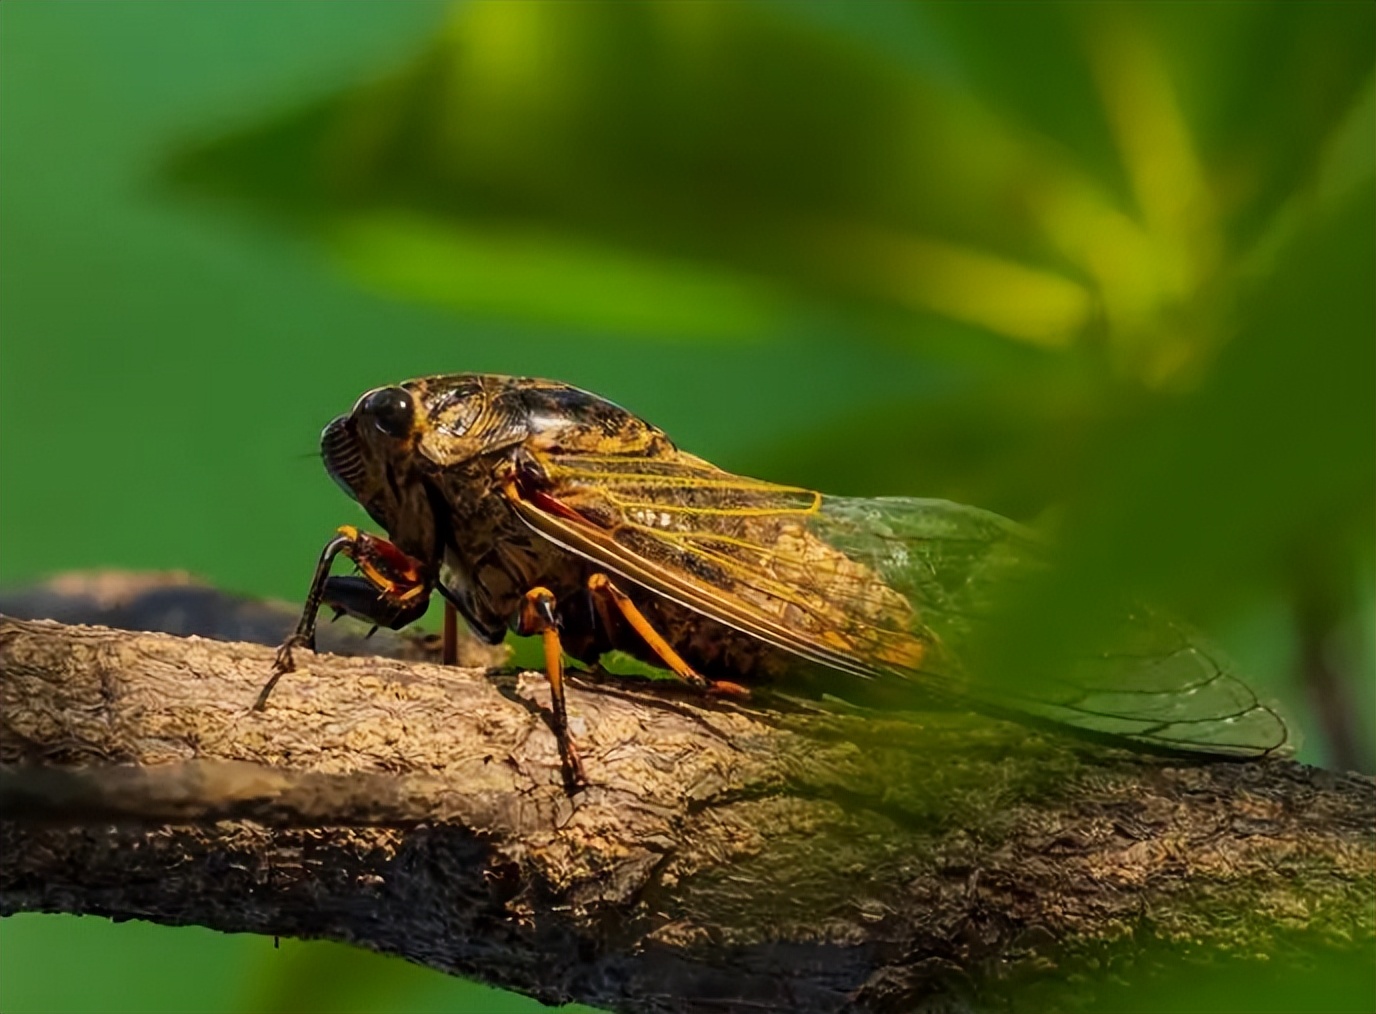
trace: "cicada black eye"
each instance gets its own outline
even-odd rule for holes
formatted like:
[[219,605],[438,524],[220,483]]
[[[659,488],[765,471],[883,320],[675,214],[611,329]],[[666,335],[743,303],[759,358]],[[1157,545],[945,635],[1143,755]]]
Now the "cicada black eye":
[[370,392],[359,405],[359,412],[373,421],[378,429],[389,436],[400,439],[410,435],[414,423],[415,405],[412,396],[401,387],[389,387]]

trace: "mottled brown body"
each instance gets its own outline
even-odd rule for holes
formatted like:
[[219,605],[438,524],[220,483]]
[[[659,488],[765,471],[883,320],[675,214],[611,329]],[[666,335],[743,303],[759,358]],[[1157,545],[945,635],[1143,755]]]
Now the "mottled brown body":
[[[996,515],[944,501],[897,498],[847,499],[737,476],[678,449],[662,431],[602,398],[557,382],[493,375],[461,374],[423,378],[369,392],[321,434],[325,468],[388,534],[392,545],[345,525],[324,549],[297,633],[279,654],[278,675],[291,667],[290,646],[313,643],[315,612],[322,603],[395,627],[415,619],[437,589],[482,638],[495,643],[510,630],[544,637],[558,733],[570,766],[581,771],[564,718],[561,653],[591,664],[612,648],[668,668],[694,686],[783,681],[804,690],[909,689],[993,711],[1151,748],[1253,757],[1279,750],[1288,742],[1284,723],[1178,625],[1145,610],[1125,611],[1122,636],[1083,655],[1071,654],[1018,686],[997,683],[966,666],[967,647],[999,636],[997,598],[1046,564],[1042,546],[1034,534]],[[362,577],[329,577],[337,553],[354,558]]]

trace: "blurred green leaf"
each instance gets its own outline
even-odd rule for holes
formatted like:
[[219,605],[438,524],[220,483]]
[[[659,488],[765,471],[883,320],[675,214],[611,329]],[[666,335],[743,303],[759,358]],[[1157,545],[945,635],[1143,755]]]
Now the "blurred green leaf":
[[1266,286],[1249,293],[1239,311],[1239,335],[1224,352],[1208,382],[1186,397],[1163,400],[1153,409],[1114,426],[1101,436],[1080,497],[1071,503],[1060,525],[1065,565],[1027,595],[1024,610],[1009,619],[993,665],[1010,673],[1037,672],[1039,659],[1059,657],[1066,643],[1088,643],[1117,620],[1122,603],[1136,596],[1176,604],[1189,615],[1216,621],[1264,586],[1336,599],[1329,612],[1347,616],[1356,608],[1354,575],[1372,559],[1371,509],[1376,503],[1376,354],[1376,294],[1369,283],[1376,266],[1376,240],[1369,225],[1376,214],[1376,198],[1366,189],[1312,224],[1281,255]]
[[455,8],[449,26],[422,55],[389,76],[306,109],[183,152],[172,175],[201,191],[236,195],[314,229],[360,277],[390,293],[464,308],[634,333],[756,333],[781,326],[785,305],[870,307],[948,317],[1017,340],[1052,348],[1104,343],[1117,369],[1155,385],[1193,369],[1227,338],[1217,312],[1227,301],[1229,264],[1308,177],[1372,73],[1371,12],[1357,5],[1247,5],[1167,11],[1128,5],[924,5],[906,27],[939,37],[908,60],[822,27],[817,8],[709,3],[677,5],[472,3]]
[[[827,299],[945,312],[1037,343],[1064,344],[1088,321],[1090,302],[1080,283],[1047,266],[1018,259],[1059,260],[1006,208],[1024,202],[1029,181],[1067,172],[1020,131],[1005,129],[976,104],[769,8],[746,5],[477,5],[458,8],[449,30],[419,59],[384,81],[183,154],[174,176],[205,191],[236,194],[334,237],[353,215],[402,208],[464,230],[480,228],[497,235],[534,229],[556,245],[620,246],[661,261],[721,263],[749,278],[768,277],[805,302]],[[465,305],[468,288],[456,277],[444,300]],[[536,263],[525,277],[533,287],[544,277]]]
[[466,228],[456,223],[446,228],[404,212],[353,215],[337,223],[330,238],[337,259],[368,286],[382,293],[483,313],[628,334],[658,334],[670,336],[745,338],[766,334],[780,328],[786,303],[767,283],[691,262],[673,261],[591,243],[566,235],[546,235],[534,230],[493,226]]
[[1370,227],[1376,208],[1371,190],[1367,189],[1314,224],[1285,251],[1266,285],[1248,294],[1239,313],[1239,336],[1224,353],[1207,384],[1168,407],[1138,431],[1111,439],[1099,487],[1085,498],[1075,521],[1080,577],[1092,581],[1110,567],[1125,569],[1133,585],[1192,598],[1196,605],[1228,594],[1247,582],[1282,580],[1298,558],[1321,550],[1321,558],[1335,561],[1371,543],[1370,510],[1376,502],[1376,434],[1370,424],[1376,407],[1376,293],[1370,283],[1376,260],[1376,240]]

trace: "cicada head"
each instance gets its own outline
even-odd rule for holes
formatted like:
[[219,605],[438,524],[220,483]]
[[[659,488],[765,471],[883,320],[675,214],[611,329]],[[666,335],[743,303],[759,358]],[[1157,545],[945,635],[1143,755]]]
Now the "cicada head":
[[493,380],[506,380],[467,373],[418,379],[368,391],[359,398],[350,412],[331,421],[321,433],[321,454],[326,470],[345,492],[364,506],[375,519],[389,527],[426,475],[518,442],[529,432],[525,412],[511,412],[495,394]]
[[412,453],[415,406],[414,396],[402,386],[375,389],[364,394],[349,413],[333,419],[321,433],[321,456],[327,472],[343,490],[377,517],[388,490],[388,471]]

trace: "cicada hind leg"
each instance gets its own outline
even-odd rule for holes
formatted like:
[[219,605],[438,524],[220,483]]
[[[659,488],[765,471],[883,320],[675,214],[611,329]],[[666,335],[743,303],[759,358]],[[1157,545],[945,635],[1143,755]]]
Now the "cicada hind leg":
[[726,681],[709,681],[692,668],[654,627],[624,591],[615,584],[609,576],[603,573],[595,573],[588,580],[587,585],[603,626],[608,630],[614,629],[612,608],[616,610],[654,653],[678,678],[690,686],[710,694],[739,697],[750,697],[748,688]]
[[[516,631],[523,636],[539,635],[543,642],[546,674],[550,682],[552,723],[558,743],[568,785],[571,790],[588,784],[576,744],[569,729],[556,597],[545,587],[535,587],[524,594]],[[605,574],[597,573],[591,576],[587,585],[602,625],[610,631],[618,614],[640,636],[662,662],[684,683],[705,693],[749,697],[749,690],[734,683],[707,680],[693,669],[655,628],[624,591]]]
[[[318,614],[322,604],[334,608],[336,615],[349,614],[390,629],[398,629],[420,618],[427,610],[432,582],[422,561],[410,556],[385,539],[346,525],[341,527],[323,549],[296,629],[278,649],[270,677],[255,702],[254,710],[262,710],[280,677],[296,668],[292,650],[300,646],[314,651]],[[338,577],[330,576],[330,568],[339,554],[353,559],[360,576]]]

